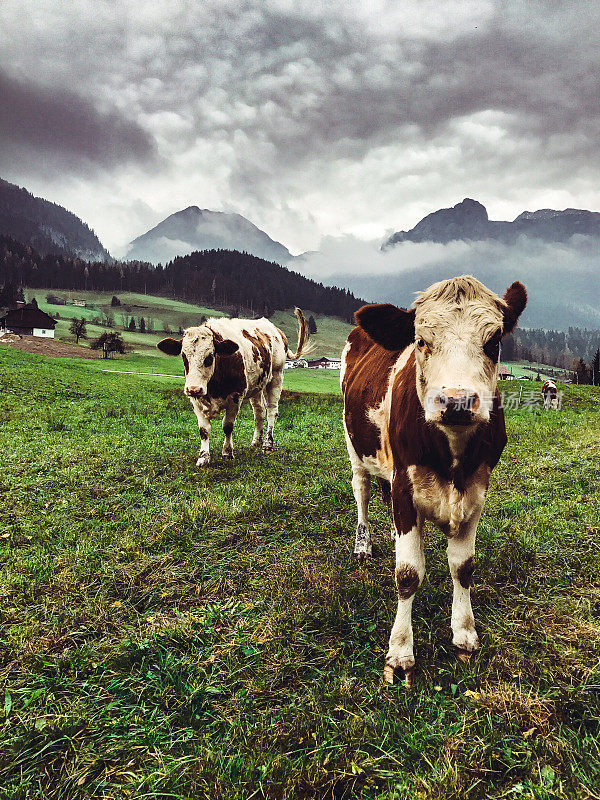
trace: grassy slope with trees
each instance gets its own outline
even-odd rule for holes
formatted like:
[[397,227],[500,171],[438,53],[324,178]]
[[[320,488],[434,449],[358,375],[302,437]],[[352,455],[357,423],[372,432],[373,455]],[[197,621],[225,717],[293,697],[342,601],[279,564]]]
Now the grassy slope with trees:
[[203,472],[193,465],[198,442],[195,419],[179,387],[137,377],[100,373],[97,362],[45,359],[3,348],[0,353],[3,406],[0,526],[0,671],[3,697],[0,748],[0,799],[44,797],[54,800],[144,798],[371,798],[379,800],[596,797],[600,778],[600,564],[599,391],[591,387],[569,387],[562,413],[525,409],[507,412],[510,443],[493,478],[480,530],[473,596],[483,649],[469,668],[454,658],[450,644],[451,593],[442,535],[431,529],[426,580],[415,601],[414,618],[419,670],[415,692],[381,685],[383,657],[396,603],[388,512],[376,493],[371,506],[378,556],[363,573],[352,562],[355,510],[341,425],[340,397],[297,396],[282,403],[273,456],[250,449],[252,418],[245,405],[236,430],[238,461],[225,464],[217,455],[223,434],[215,424],[215,465]]

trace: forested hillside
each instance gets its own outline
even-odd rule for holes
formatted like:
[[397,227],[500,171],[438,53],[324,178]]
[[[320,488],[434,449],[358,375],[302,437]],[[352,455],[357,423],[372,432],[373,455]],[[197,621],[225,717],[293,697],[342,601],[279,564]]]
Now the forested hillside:
[[68,256],[77,256],[88,259],[110,259],[109,253],[103,246],[94,232],[78,217],[61,206],[33,195],[25,189],[0,179],[0,234],[10,236],[21,243],[31,245],[41,254],[54,254]]
[[245,253],[227,250],[204,251],[177,258],[163,267],[141,262],[87,262],[80,259],[56,255],[42,256],[31,247],[19,243],[7,236],[0,236],[0,284],[11,283],[16,286],[41,287],[58,290],[77,290],[123,292],[138,292],[173,297],[191,302],[229,308],[235,312],[247,309],[256,314],[269,316],[274,310],[300,306],[321,314],[337,316],[351,322],[354,311],[364,302],[346,290],[317,283],[276,264]]

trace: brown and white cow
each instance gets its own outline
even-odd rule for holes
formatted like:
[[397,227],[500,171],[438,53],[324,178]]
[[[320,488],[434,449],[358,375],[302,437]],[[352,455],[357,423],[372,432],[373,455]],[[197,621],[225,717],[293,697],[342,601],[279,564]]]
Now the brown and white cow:
[[361,564],[371,553],[371,536],[368,515],[372,475],[377,477],[392,506],[392,536],[395,541],[398,604],[383,675],[388,682],[393,682],[395,668],[402,668],[407,686],[411,686],[415,665],[411,616],[413,597],[425,574],[424,525],[427,519],[437,524],[448,539],[447,554],[453,585],[452,627],[454,644],[463,660],[479,646],[470,599],[470,587],[474,564],[475,538],[492,470],[497,463],[507,440],[497,381],[501,337],[513,330],[527,300],[526,291],[519,281],[512,284],[501,299],[470,275],[438,282],[419,295],[412,309],[404,310],[389,304],[365,305],[354,315],[358,326],[351,333],[342,355],[341,383],[344,399],[344,428],[353,475],[352,486],[359,512],[354,552]]
[[[224,459],[234,459],[232,434],[235,421],[242,401],[248,398],[253,407],[255,427],[252,445],[267,451],[273,451],[273,434],[282,387],[284,365],[287,357],[297,359],[305,349],[308,338],[308,326],[300,309],[296,308],[295,314],[299,322],[298,345],[296,354],[290,351],[286,337],[282,331],[265,318],[254,320],[243,319],[211,318],[203,325],[187,328],[181,341],[167,337],[156,345],[165,354],[182,357],[185,374],[184,392],[189,398],[198,420],[201,443],[197,466],[208,466],[210,459],[209,439],[212,421],[224,411],[223,428],[225,436],[222,453]],[[267,419],[267,433],[263,442],[265,415]]]
[[552,409],[557,410],[559,405],[557,387],[555,382],[551,380],[546,380],[542,387],[542,394],[544,401],[544,410]]

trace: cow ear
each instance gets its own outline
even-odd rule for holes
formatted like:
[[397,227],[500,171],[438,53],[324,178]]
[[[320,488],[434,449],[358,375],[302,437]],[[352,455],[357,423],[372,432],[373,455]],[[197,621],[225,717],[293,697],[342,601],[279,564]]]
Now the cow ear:
[[182,345],[182,340],[178,340],[171,338],[165,338],[156,345],[158,349],[168,355],[177,356],[181,355]]
[[503,297],[506,306],[504,312],[503,336],[512,332],[516,326],[517,322],[527,303],[527,293],[525,287],[518,281],[514,281],[506,291]]
[[415,332],[414,322],[415,318],[415,309],[405,310],[390,304],[369,304],[364,306],[355,313],[355,320],[358,326],[368,334],[373,341],[390,351],[401,351],[414,340]]
[[218,355],[227,356],[231,355],[239,349],[239,345],[235,342],[231,340],[227,339],[220,341],[215,341],[214,343],[215,351]]

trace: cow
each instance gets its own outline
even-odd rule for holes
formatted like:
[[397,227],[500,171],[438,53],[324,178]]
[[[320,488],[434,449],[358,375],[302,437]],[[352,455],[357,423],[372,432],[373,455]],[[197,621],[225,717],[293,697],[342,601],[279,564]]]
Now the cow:
[[479,645],[470,598],[470,588],[474,567],[475,537],[490,478],[508,439],[497,385],[498,365],[501,338],[512,331],[528,300],[524,286],[515,281],[501,299],[472,276],[463,276],[438,282],[420,294],[409,311],[387,303],[365,305],[354,314],[357,325],[349,335],[342,357],[341,384],[344,402],[343,425],[352,471],[352,487],[358,512],[354,553],[362,565],[372,553],[368,511],[372,475],[377,478],[391,504],[398,602],[384,667],[384,680],[393,684],[395,670],[402,670],[407,688],[413,684],[415,665],[411,616],[413,597],[425,575],[424,526],[426,519],[435,522],[447,538],[447,555],[453,586],[451,628],[458,657],[465,661]]
[[544,401],[544,409],[547,410],[552,409],[557,410],[559,401],[556,383],[551,380],[546,380],[542,387],[542,394]]
[[[181,356],[185,374],[184,394],[188,397],[197,416],[200,433],[200,450],[196,465],[205,468],[210,462],[209,440],[212,420],[224,413],[223,426],[224,438],[222,457],[227,460],[234,459],[233,428],[242,401],[247,398],[253,407],[255,426],[252,445],[270,453],[274,446],[274,428],[283,381],[283,372],[286,358],[297,359],[304,352],[309,337],[308,326],[301,310],[296,307],[295,312],[299,325],[297,353],[290,351],[286,335],[266,318],[255,320],[243,319],[211,318],[203,325],[187,328],[181,340],[166,337],[156,345],[163,352],[172,356]],[[263,440],[265,415],[267,419],[267,433]]]

